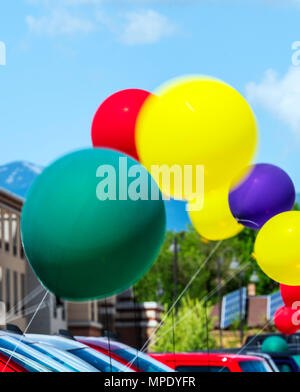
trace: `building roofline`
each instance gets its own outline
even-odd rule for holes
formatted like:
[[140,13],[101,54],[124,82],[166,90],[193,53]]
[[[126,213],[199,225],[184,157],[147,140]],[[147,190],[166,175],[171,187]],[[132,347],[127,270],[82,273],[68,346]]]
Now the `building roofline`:
[[0,203],[3,207],[13,209],[11,210],[16,210],[20,212],[24,203],[25,199],[9,191],[4,188],[0,187]]

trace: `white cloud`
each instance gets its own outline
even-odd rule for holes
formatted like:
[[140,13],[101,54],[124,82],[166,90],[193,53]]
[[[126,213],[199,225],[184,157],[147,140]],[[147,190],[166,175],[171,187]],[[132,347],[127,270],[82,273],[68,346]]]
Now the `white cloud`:
[[[141,9],[129,11],[124,14],[115,13],[113,16],[104,12],[101,5],[107,3],[107,0],[26,0],[28,4],[35,8],[43,13],[35,17],[33,13],[26,17],[26,22],[30,31],[37,34],[46,34],[51,36],[62,35],[70,35],[76,33],[88,33],[103,27],[109,30],[120,41],[127,45],[149,44],[157,42],[161,39],[172,35],[176,30],[175,25],[169,21],[167,17],[151,9]],[[109,0],[115,2],[134,3],[136,0]],[[149,0],[138,0],[140,5]]]
[[57,35],[68,35],[76,33],[88,33],[96,29],[96,23],[94,22],[93,13],[94,7],[98,6],[104,0],[26,0],[28,4],[34,7],[38,10],[42,10],[44,14],[37,16],[29,15],[25,19],[30,31],[34,33],[43,34],[47,34],[52,36]]
[[27,3],[34,5],[54,6],[62,6],[67,5],[65,6],[80,5],[95,5],[99,4],[103,2],[103,0],[27,0]]
[[66,5],[95,5],[99,4],[103,2],[103,0],[63,0],[63,3]]
[[290,67],[286,73],[281,77],[272,69],[266,71],[264,77],[260,83],[251,82],[246,86],[246,90],[249,101],[264,108],[287,124],[300,139],[300,67]]
[[88,33],[96,29],[96,27],[93,22],[88,19],[73,16],[65,10],[59,11],[53,10],[49,15],[40,17],[28,16],[26,18],[26,22],[31,32],[39,34],[45,34],[53,36],[56,35],[65,35],[77,33]]
[[120,35],[120,40],[129,45],[143,44],[147,44],[154,43],[158,41],[162,38],[170,36],[176,31],[176,27],[169,21],[167,17],[152,10],[141,10],[143,11],[129,12],[125,14],[126,22],[124,29]]

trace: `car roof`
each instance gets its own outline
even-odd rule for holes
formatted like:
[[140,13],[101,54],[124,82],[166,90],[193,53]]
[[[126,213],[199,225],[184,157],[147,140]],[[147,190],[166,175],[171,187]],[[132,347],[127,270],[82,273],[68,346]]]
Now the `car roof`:
[[129,346],[117,341],[109,339],[105,337],[94,337],[76,336],[75,338],[79,341],[101,347],[101,348],[109,350],[116,350],[122,348],[127,349],[125,348],[129,348]]
[[263,359],[257,356],[251,355],[238,355],[226,353],[171,353],[162,353],[158,354],[154,353],[150,353],[150,355],[163,357],[172,359],[173,360],[175,354],[175,357],[182,360],[191,358],[192,359],[197,359],[205,361],[208,360],[212,360],[214,359],[220,361],[234,360],[239,361],[244,361],[251,360],[262,361]]
[[28,340],[21,334],[7,333],[4,331],[0,331],[0,337],[2,341],[7,343],[7,344],[12,346],[11,351],[14,347],[15,352],[19,355],[19,350],[26,353],[25,356],[26,357],[37,359],[38,363],[42,362],[43,365],[49,368],[54,369],[57,371],[71,371],[67,367],[61,364],[55,360],[44,354],[34,349],[34,347],[31,347],[27,344]]
[[75,340],[65,338],[60,336],[54,335],[31,334],[26,334],[26,337],[30,339],[31,341],[45,343],[51,344],[58,348],[62,350],[71,350],[83,348],[87,348],[85,347],[87,346]]
[[25,335],[12,332],[8,331],[0,331],[0,336],[8,336],[13,338],[24,343],[33,343],[35,342],[26,336]]
[[38,343],[45,343],[54,345],[59,348],[63,350],[68,350],[87,347],[85,345],[75,340],[65,338],[60,336],[54,335],[32,334],[28,334],[24,335],[8,331],[0,331],[0,335],[6,335],[14,338],[17,340],[22,340],[22,342],[31,344]]
[[300,339],[300,333],[298,332],[297,332],[293,334],[288,336],[287,336],[280,333],[266,333],[259,335],[250,335],[246,338],[245,343],[246,347],[251,341],[251,345],[261,345],[266,338],[275,336],[283,338],[288,344],[298,344]]
[[267,354],[272,358],[290,358],[295,354],[293,354],[289,352],[268,352]]
[[268,353],[258,352],[247,351],[246,353],[245,351],[245,355],[255,356],[264,358],[270,360],[271,360],[271,358],[269,354]]

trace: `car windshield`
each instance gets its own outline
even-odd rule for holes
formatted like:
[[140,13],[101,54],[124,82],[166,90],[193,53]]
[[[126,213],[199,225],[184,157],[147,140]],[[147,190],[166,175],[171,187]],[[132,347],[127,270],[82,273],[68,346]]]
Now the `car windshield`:
[[0,352],[4,354],[9,358],[10,358],[16,363],[29,372],[49,372],[50,370],[46,367],[22,355],[7,349],[1,347]]
[[58,372],[67,372],[71,370],[66,367],[62,365],[56,361],[32,348],[27,345],[8,336],[0,336],[0,349],[6,349],[21,355],[38,363],[46,367],[51,371]]
[[113,353],[124,359],[129,363],[132,364],[137,368],[145,372],[173,372],[174,370],[154,359],[140,351],[133,349],[130,347],[125,348],[113,349]]
[[85,361],[90,364],[97,369],[103,372],[130,372],[134,371],[129,368],[115,360],[95,350],[88,348],[80,348],[76,349],[70,350],[70,352]]
[[295,361],[299,368],[300,368],[300,355],[293,355],[292,357]]
[[57,349],[54,347],[46,344],[38,343],[31,343],[34,348],[40,352],[46,355],[60,363],[65,366],[76,372],[97,372],[98,370],[94,367],[83,361],[74,355],[68,352]]
[[277,365],[279,369],[280,372],[293,372],[293,370],[291,366],[287,363],[278,363]]
[[241,368],[243,372],[272,372],[271,368],[269,366],[266,362],[266,361],[251,360],[247,360],[245,361],[239,361],[239,365]]

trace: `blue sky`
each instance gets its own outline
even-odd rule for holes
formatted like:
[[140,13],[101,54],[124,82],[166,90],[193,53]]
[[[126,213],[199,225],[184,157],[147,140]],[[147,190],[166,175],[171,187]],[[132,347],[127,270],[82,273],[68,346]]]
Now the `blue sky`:
[[1,147],[0,165],[15,160],[25,160],[42,165],[46,165],[62,154],[81,147],[91,146],[90,126],[95,110],[108,95],[124,88],[141,88],[152,91],[168,79],[185,74],[195,73],[206,74],[223,79],[232,85],[248,98],[255,111],[260,128],[260,144],[257,161],[277,164],[286,170],[292,177],[299,192],[300,185],[300,68],[292,65],[292,43],[299,40],[300,1],[286,0],[284,7],[277,0],[238,0],[234,1],[176,0],[18,0],[0,2],[0,40],[5,43],[7,51],[7,65],[0,67],[0,113]]

